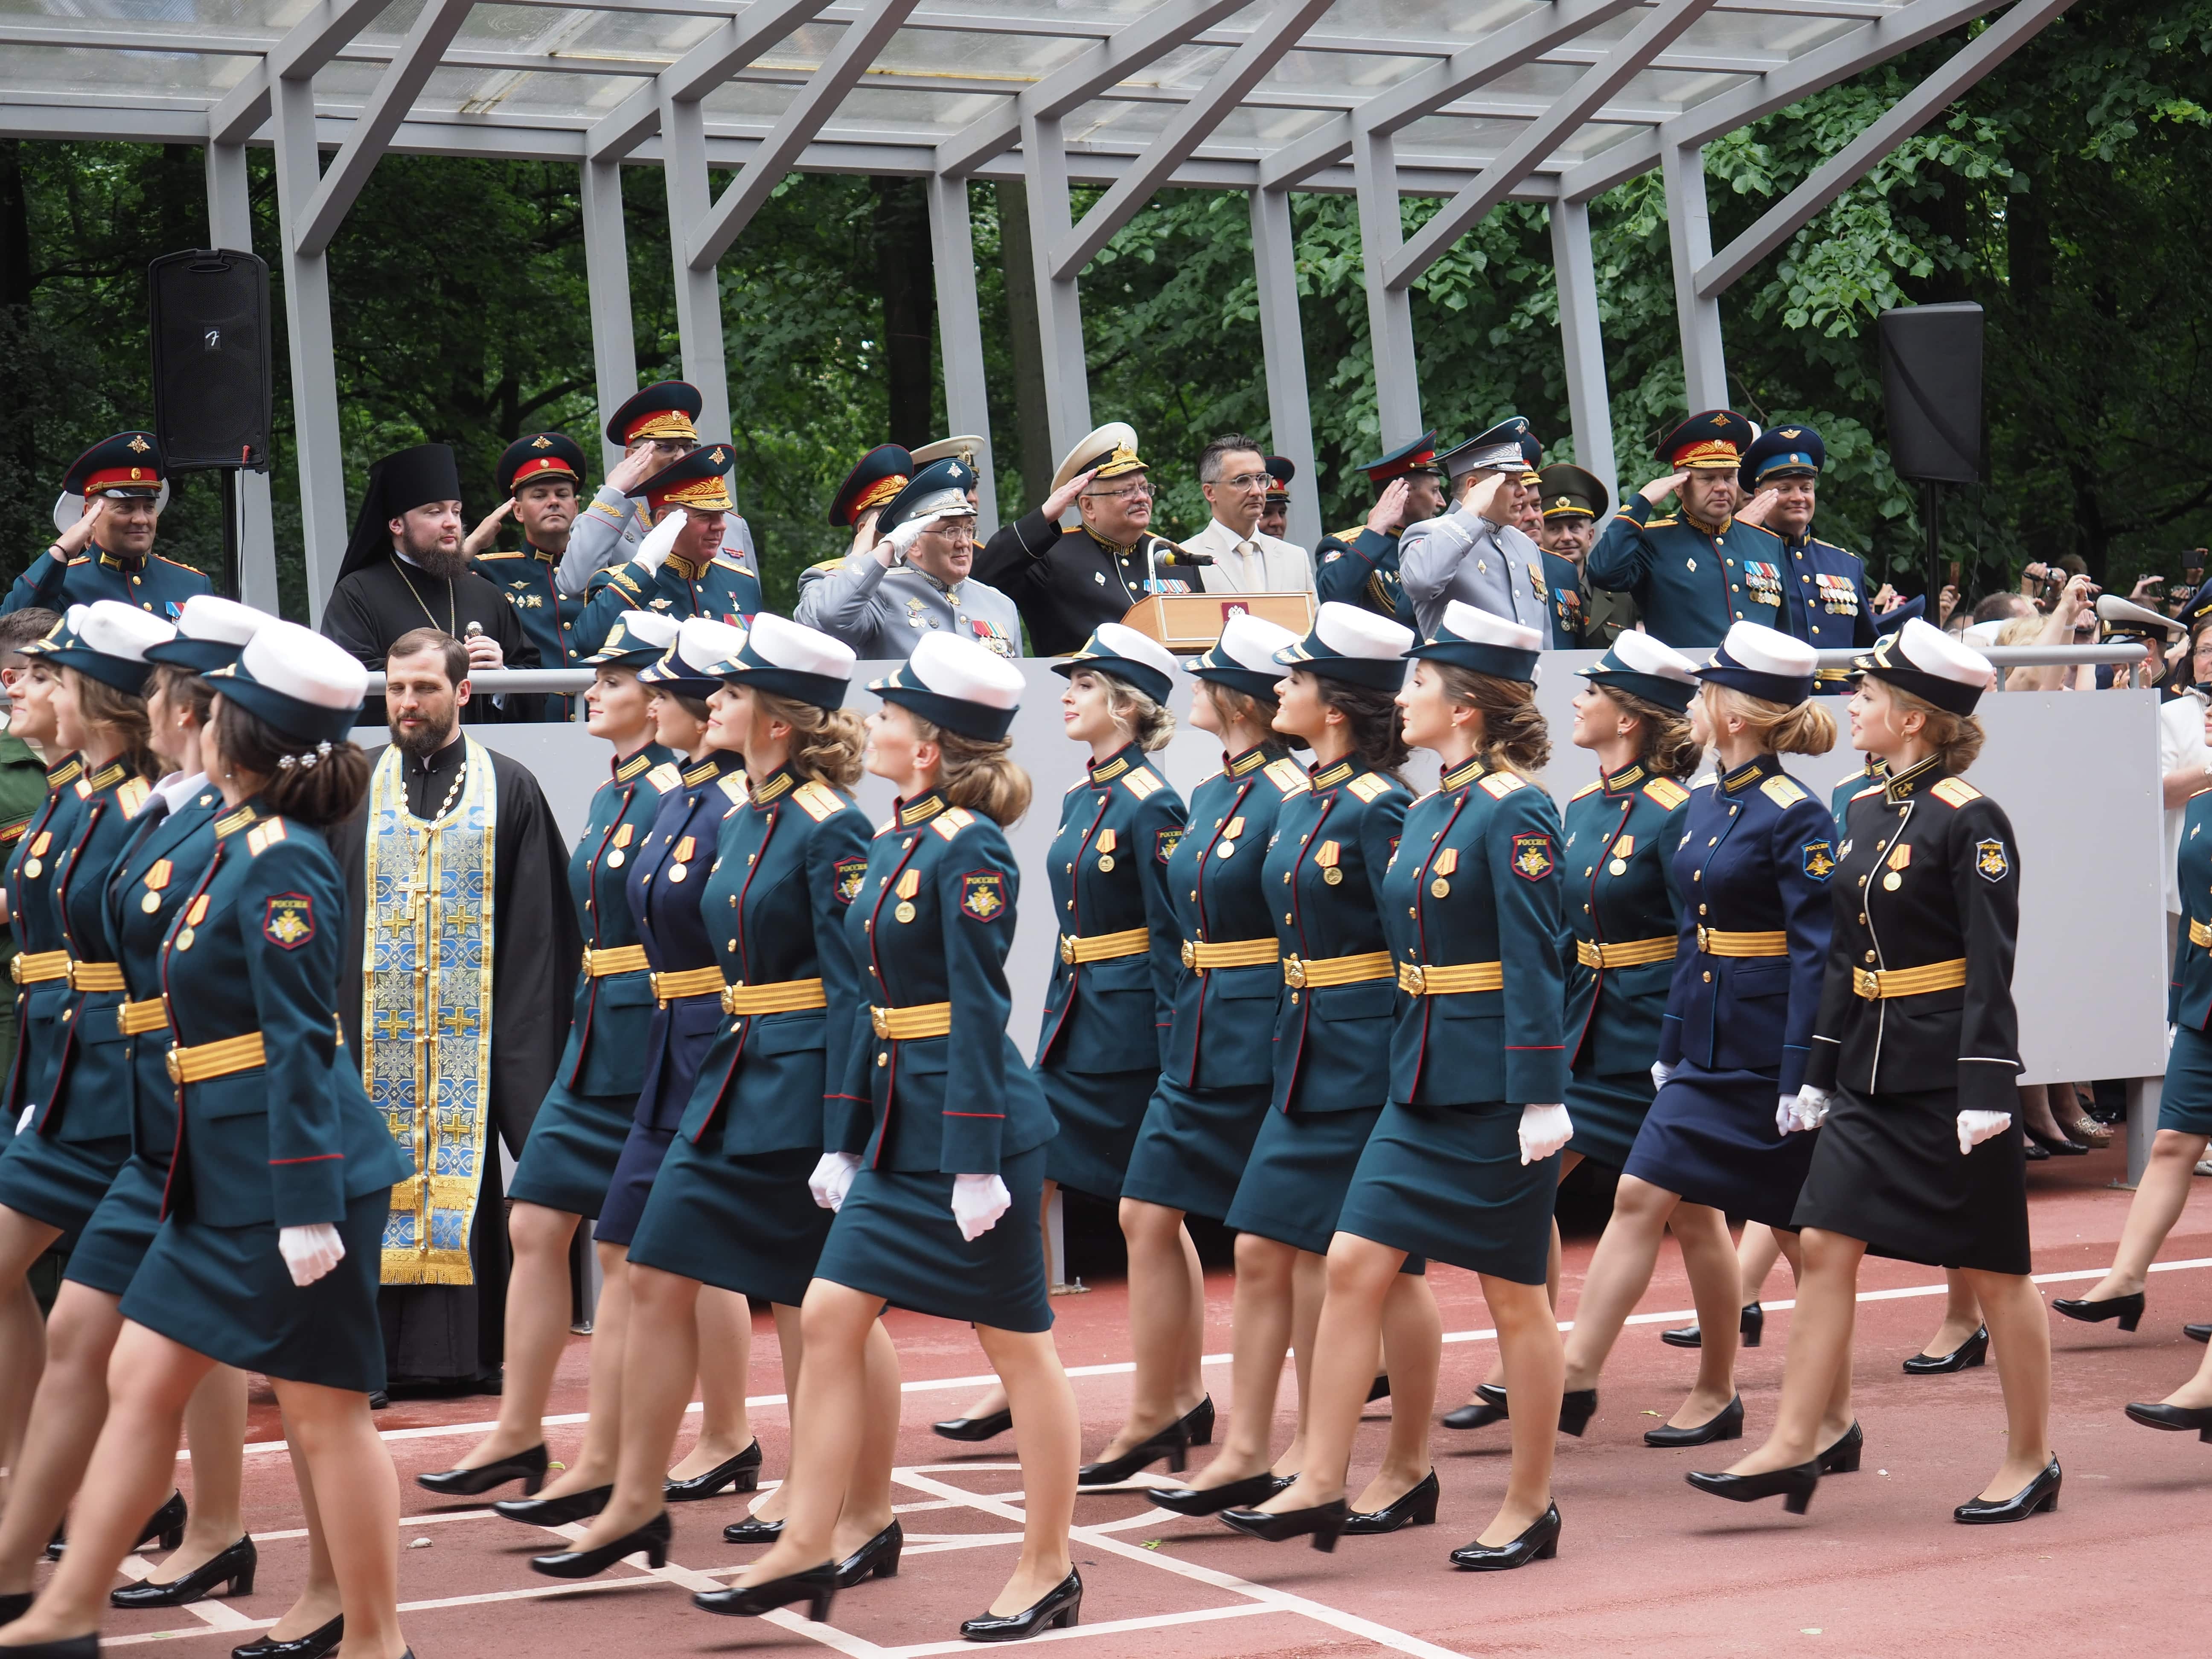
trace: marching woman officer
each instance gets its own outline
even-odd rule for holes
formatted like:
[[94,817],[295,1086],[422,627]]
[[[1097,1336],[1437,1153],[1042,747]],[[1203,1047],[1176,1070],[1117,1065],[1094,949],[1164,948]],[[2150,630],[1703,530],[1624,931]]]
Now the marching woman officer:
[[[1813,1139],[1780,1126],[1778,1108],[1795,1101],[1802,1085],[1830,942],[1828,884],[1837,863],[1834,825],[1820,803],[1782,769],[1782,754],[1826,752],[1834,740],[1833,719],[1814,702],[1814,649],[1761,624],[1737,623],[1705,666],[1697,725],[1718,757],[1717,782],[1693,790],[1674,860],[1674,889],[1683,896],[1678,952],[1652,1073],[1659,1089],[1629,1152],[1611,1218],[1596,1249],[1568,1340],[1562,1426],[1578,1434],[1597,1407],[1596,1378],[1631,1310],[1648,1286],[1663,1232],[1674,1231],[1689,1270],[1703,1333],[1698,1381],[1656,1445],[1675,1446],[1741,1437],[1743,1410],[1732,1381],[1740,1294],[1725,1217],[1731,1212],[1790,1230]],[[1849,1418],[1847,1378],[1830,1410],[1820,1455],[1837,1472],[1856,1468],[1861,1440]]]
[[1698,1488],[1743,1502],[1779,1493],[1790,1512],[1802,1513],[1824,1470],[1818,1453],[1833,1400],[1847,1389],[1858,1267],[1866,1254],[1964,1270],[1989,1326],[2008,1411],[2004,1458],[1980,1494],[1954,1510],[1960,1523],[2007,1522],[2056,1508],[2063,1472],[2049,1445],[2050,1357],[2047,1322],[2033,1282],[2022,1136],[2014,1120],[2020,1064],[2011,981],[2018,926],[2018,847],[2004,811],[1963,778],[1984,741],[1972,710],[1996,676],[1985,658],[1916,618],[1855,662],[1866,676],[1850,705],[1853,744],[1883,758],[1888,775],[1881,793],[1855,799],[1832,885],[1832,945],[1803,1091],[1791,1115],[1801,1127],[1822,1123],[1792,1223],[1802,1231],[1802,1263],[1778,1422],[1765,1443],[1725,1474],[1688,1475]]
[[[772,1304],[782,1341],[787,1395],[795,1401],[802,1353],[797,1314],[831,1220],[806,1187],[822,1156],[831,1103],[827,1054],[836,1054],[839,1085],[865,993],[844,933],[845,910],[859,894],[869,836],[867,821],[846,793],[860,771],[860,723],[842,708],[855,656],[835,639],[762,612],[737,657],[715,665],[724,682],[711,701],[710,742],[743,755],[750,799],[723,821],[714,865],[699,898],[725,976],[720,1023],[645,1207],[628,1256],[632,1304],[622,1393],[620,1456],[614,1491],[595,1522],[570,1550],[533,1561],[548,1576],[586,1577],[640,1549],[659,1559],[671,1538],[663,1476],[697,1366],[696,1311],[702,1284]],[[870,1335],[872,1428],[885,1431],[880,1486],[864,1504],[848,1499],[840,1529],[860,1529],[840,1583],[895,1571],[902,1534],[890,1514],[888,1450],[899,1419],[896,1361],[880,1327]],[[732,1528],[740,1540],[769,1541],[780,1529],[775,1522],[745,1521]]]
[[[1548,760],[1549,739],[1533,695],[1543,636],[1532,629],[1452,600],[1435,639],[1413,647],[1414,678],[1397,696],[1407,742],[1437,752],[1443,766],[1438,788],[1413,804],[1382,881],[1382,915],[1404,998],[1391,1036],[1388,1100],[1360,1155],[1336,1222],[1314,1368],[1316,1395],[1304,1467],[1295,1484],[1260,1508],[1224,1514],[1237,1529],[1276,1539],[1306,1531],[1326,1551],[1348,1520],[1344,1481],[1386,1301],[1420,1281],[1401,1273],[1410,1255],[1437,1256],[1477,1273],[1497,1326],[1516,1413],[1513,1464],[1503,1506],[1480,1536],[1451,1558],[1464,1569],[1500,1571],[1555,1555],[1561,1522],[1549,1491],[1563,1363],[1558,1328],[1545,1291],[1556,1175],[1547,1163],[1573,1132],[1560,1097],[1567,1083],[1560,961],[1559,815],[1533,775]],[[1433,1522],[1439,1488],[1419,1444],[1420,1472],[1387,1462],[1381,1474],[1399,1493],[1357,1529],[1378,1532]],[[1428,1403],[1401,1382],[1403,1353],[1392,1352],[1393,1413],[1425,1425]],[[1437,1353],[1404,1373],[1434,1383]]]
[[866,970],[871,1024],[857,1026],[841,1091],[848,1109],[810,1185],[836,1215],[802,1308],[804,1345],[787,1512],[777,1542],[729,1589],[694,1595],[707,1611],[751,1616],[801,1600],[823,1620],[836,1587],[836,1524],[854,1481],[879,1478],[856,1467],[860,1455],[888,1460],[890,1443],[872,1433],[865,1352],[878,1315],[887,1304],[974,1323],[1017,1423],[1025,1516],[1021,1559],[987,1612],[961,1627],[969,1640],[1013,1640],[1077,1623],[1084,1587],[1068,1554],[1079,1434],[1072,1391],[1054,1349],[1041,1224],[1044,1148],[1055,1129],[1040,1087],[1004,1030],[1011,1005],[1003,964],[1015,932],[1018,871],[1002,830],[1027,810],[1030,783],[1010,757],[1009,732],[1024,681],[1016,668],[980,645],[933,632],[894,675],[871,684],[885,706],[870,719],[866,765],[900,791],[892,818],[874,838],[859,896],[847,910],[847,940]]
[[[328,1551],[343,1607],[345,1647],[357,1659],[396,1659],[405,1650],[397,1620],[398,1481],[368,1407],[385,1376],[375,1297],[389,1188],[410,1168],[367,1097],[336,1027],[344,885],[321,831],[356,808],[367,785],[367,761],[345,736],[359,716],[368,674],[343,649],[297,625],[270,620],[247,642],[236,666],[210,671],[220,693],[202,753],[224,797],[213,859],[169,925],[160,972],[174,1045],[167,1060],[176,1105],[175,1148],[161,1225],[126,1292],[111,1377],[113,1395],[62,1564],[27,1615],[0,1631],[0,1650],[36,1659],[94,1659],[99,1610],[145,1515],[170,1482],[181,1415],[195,1385],[218,1363],[268,1376],[303,1464],[301,1494],[311,1530]],[[314,1494],[343,1494],[324,1509]]]
[[[452,1469],[417,1474],[418,1486],[443,1495],[476,1495],[520,1478],[526,1498],[500,1511],[534,1524],[556,1525],[597,1513],[612,1468],[614,1421],[591,1420],[574,1480],[562,1479],[562,1491],[536,1499],[550,1468],[542,1420],[570,1322],[569,1246],[581,1218],[598,1218],[635,1115],[653,1004],[649,970],[628,900],[624,866],[635,857],[667,792],[679,786],[678,755],[656,740],[653,693],[638,678],[675,641],[678,623],[655,612],[628,611],[615,622],[599,651],[584,660],[596,671],[585,698],[586,731],[612,746],[611,775],[592,795],[586,828],[571,858],[568,878],[585,945],[566,1047],[554,1081],[534,1121],[507,1193],[513,1259],[505,1315],[506,1367],[497,1425]],[[592,1348],[593,1367],[620,1363],[618,1340]]]

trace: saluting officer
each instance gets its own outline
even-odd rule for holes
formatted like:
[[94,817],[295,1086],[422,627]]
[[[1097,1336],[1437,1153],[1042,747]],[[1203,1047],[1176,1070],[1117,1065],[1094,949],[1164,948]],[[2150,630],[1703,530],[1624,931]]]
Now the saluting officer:
[[1398,549],[1401,579],[1425,637],[1441,629],[1445,605],[1453,599],[1550,635],[1550,606],[1540,550],[1514,523],[1521,501],[1525,442],[1534,444],[1526,419],[1516,414],[1441,456],[1457,500],[1442,516],[1407,526]]
[[1604,484],[1592,473],[1571,463],[1557,462],[1539,469],[1536,488],[1540,520],[1538,540],[1547,556],[1547,568],[1556,572],[1561,562],[1572,569],[1579,600],[1578,643],[1588,648],[1610,647],[1622,632],[1632,629],[1637,614],[1628,596],[1592,588],[1586,579],[1586,559],[1595,538],[1597,523],[1607,512],[1611,500]]
[[[1737,473],[1752,434],[1750,422],[1733,411],[1720,409],[1692,415],[1662,438],[1656,453],[1670,473],[1644,486],[1605,526],[1584,564],[1592,586],[1634,595],[1650,632],[1680,649],[1717,647],[1735,623],[1747,621],[1784,631],[1781,544],[1773,534],[1734,518]],[[1671,493],[1680,498],[1679,517],[1652,519],[1653,507]]]
[[[602,569],[626,562],[643,543],[655,520],[636,497],[635,485],[701,445],[695,424],[704,401],[696,387],[678,380],[649,385],[624,402],[605,422],[605,439],[626,452],[577,519],[558,570],[561,592],[570,595],[588,593],[592,578]],[[726,528],[728,544],[750,556],[757,551],[745,519],[732,513]]]
[[[586,605],[581,597],[570,597],[559,583],[558,569],[570,541],[586,463],[581,447],[563,433],[538,432],[519,438],[502,453],[494,476],[503,504],[469,538],[493,541],[500,521],[511,510],[522,528],[525,544],[522,550],[473,551],[470,568],[500,588],[538,652],[538,665],[547,669],[575,667],[585,653],[574,634]],[[563,696],[546,698],[544,718],[565,721],[573,716],[573,699]]]
[[1020,655],[1021,619],[1011,598],[971,574],[975,561],[972,466],[955,456],[920,465],[910,478],[891,472],[866,485],[857,484],[872,465],[884,466],[905,453],[888,445],[866,459],[840,493],[840,502],[849,501],[860,528],[853,553],[812,566],[800,575],[794,615],[799,623],[829,634],[866,659],[900,659],[930,630],[948,631],[1011,659]]
[[211,591],[211,582],[198,570],[152,553],[159,517],[170,496],[157,440],[151,432],[131,431],[113,434],[87,450],[69,468],[52,516],[59,538],[12,584],[0,612],[34,606],[55,611],[100,599],[114,599],[173,622],[187,598]]
[[1376,501],[1363,526],[1322,537],[1314,551],[1317,599],[1355,605],[1389,618],[1410,633],[1414,628],[1415,610],[1401,575],[1401,538],[1407,526],[1435,518],[1443,509],[1444,495],[1436,455],[1437,433],[1431,428],[1411,442],[1361,466],[1376,491]]
[[680,620],[699,617],[739,627],[762,606],[762,588],[750,554],[725,544],[733,503],[726,482],[734,455],[729,446],[719,443],[691,450],[632,488],[649,506],[655,525],[627,563],[611,567],[592,578],[590,601],[574,636],[595,651],[617,617],[626,610],[654,610]]

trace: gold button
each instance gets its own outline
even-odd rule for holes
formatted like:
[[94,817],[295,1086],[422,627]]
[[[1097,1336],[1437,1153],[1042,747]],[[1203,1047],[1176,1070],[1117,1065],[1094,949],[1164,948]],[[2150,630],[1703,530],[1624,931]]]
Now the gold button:
[[876,1064],[879,1068],[888,1065],[888,1054],[879,1053],[876,1060]]
[[732,939],[727,942],[726,948],[731,951],[735,951],[738,947],[736,939]]
[[1876,961],[1876,953],[1869,951],[1864,953],[1864,959],[1867,963],[1871,963]]
[[1290,994],[1290,1001],[1294,1006],[1297,1004],[1300,996],[1297,992],[1294,991]]
[[1288,913],[1285,913],[1284,921],[1285,926],[1291,925],[1292,921],[1291,915]]
[[1709,970],[1703,972],[1703,979],[1705,982],[1711,983],[1712,977],[1712,973]]
[[1708,907],[1703,903],[1698,906],[1698,914],[1701,915],[1706,915]]

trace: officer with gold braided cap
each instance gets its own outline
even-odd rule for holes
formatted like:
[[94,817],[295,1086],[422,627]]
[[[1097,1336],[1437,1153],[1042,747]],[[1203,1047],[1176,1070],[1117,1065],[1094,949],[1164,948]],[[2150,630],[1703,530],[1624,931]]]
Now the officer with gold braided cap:
[[173,622],[187,599],[212,590],[202,572],[152,553],[157,523],[170,493],[157,441],[151,432],[131,431],[113,434],[84,452],[69,469],[52,517],[59,536],[16,580],[0,605],[0,614],[33,606],[60,612],[75,605],[111,599]]

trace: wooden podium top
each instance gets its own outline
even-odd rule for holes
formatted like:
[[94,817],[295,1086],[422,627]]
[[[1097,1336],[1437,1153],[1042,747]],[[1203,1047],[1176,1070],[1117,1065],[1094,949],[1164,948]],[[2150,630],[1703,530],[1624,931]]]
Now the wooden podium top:
[[1286,628],[1303,636],[1311,629],[1316,609],[1313,593],[1301,590],[1283,592],[1211,592],[1149,595],[1126,613],[1121,621],[1175,653],[1196,653],[1212,647],[1231,617],[1243,611]]

